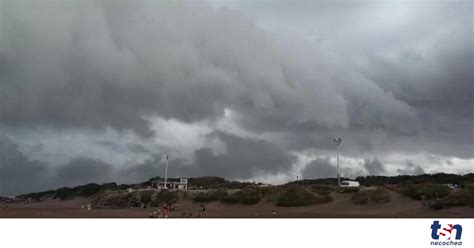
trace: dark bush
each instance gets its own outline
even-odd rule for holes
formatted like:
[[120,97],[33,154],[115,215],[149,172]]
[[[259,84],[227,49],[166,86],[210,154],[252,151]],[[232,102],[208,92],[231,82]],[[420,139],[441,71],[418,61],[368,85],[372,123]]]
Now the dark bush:
[[228,195],[221,199],[221,202],[229,204],[234,204],[239,203],[241,198],[242,198],[242,191],[239,191],[233,194]]
[[474,193],[474,184],[472,183],[467,183],[469,184],[465,184],[463,190]]
[[266,201],[267,202],[271,202],[275,203],[286,190],[288,186],[272,186],[267,189],[265,193]]
[[162,204],[171,204],[176,203],[178,199],[178,195],[177,192],[173,192],[165,190],[161,190],[159,193],[154,195],[150,204],[152,207],[156,207],[161,205]]
[[62,200],[69,199],[73,197],[74,195],[74,190],[72,188],[64,187],[57,190],[56,189],[56,193],[54,197],[54,198],[58,198]]
[[361,205],[367,204],[369,202],[370,196],[368,191],[361,191],[354,194],[351,199],[354,204]]
[[259,189],[253,188],[248,188],[243,190],[242,190],[230,195],[226,195],[225,197],[221,198],[221,202],[229,204],[233,204],[240,203],[247,205],[253,205],[261,201],[262,197],[262,195]]
[[338,192],[341,193],[350,193],[359,192],[359,187],[338,187]]
[[145,193],[144,191],[140,198],[140,202],[145,205],[147,205],[152,201],[152,197],[153,193],[152,191],[146,191]]
[[431,199],[442,198],[448,196],[450,192],[450,189],[444,185],[438,184],[414,184],[412,185],[408,185],[404,187],[401,191],[403,195],[411,198],[417,200],[421,200],[423,196],[427,199]]
[[109,190],[107,191],[103,191],[96,196],[96,197],[93,201],[94,206],[99,207],[126,207],[130,206],[130,195],[123,191]]
[[287,207],[308,206],[313,204],[317,201],[315,195],[305,189],[306,188],[295,186],[291,186],[281,195],[277,201],[276,205],[278,206]]
[[70,197],[89,197],[95,194],[101,190],[103,186],[93,183],[89,184],[87,184],[82,186],[78,186],[73,188],[71,193],[72,193]]
[[262,196],[259,190],[257,189],[246,189],[242,191],[240,202],[246,205],[253,205],[259,202],[262,198]]
[[313,185],[311,188],[313,192],[314,192],[319,195],[329,195],[331,191],[335,190],[333,188],[333,187],[326,185]]
[[474,206],[474,191],[470,191],[465,189],[451,194],[445,198],[441,201],[444,207],[466,206]]
[[370,198],[371,202],[379,204],[387,203],[391,201],[391,199],[390,195],[388,191],[382,188],[378,188],[375,190],[370,191]]

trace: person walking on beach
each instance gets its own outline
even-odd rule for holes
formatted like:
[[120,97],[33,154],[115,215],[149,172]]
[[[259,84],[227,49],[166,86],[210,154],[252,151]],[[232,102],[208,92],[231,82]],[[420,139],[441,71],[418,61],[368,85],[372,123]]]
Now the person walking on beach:
[[205,204],[202,204],[201,210],[202,212],[202,216],[205,217],[206,213],[206,209]]

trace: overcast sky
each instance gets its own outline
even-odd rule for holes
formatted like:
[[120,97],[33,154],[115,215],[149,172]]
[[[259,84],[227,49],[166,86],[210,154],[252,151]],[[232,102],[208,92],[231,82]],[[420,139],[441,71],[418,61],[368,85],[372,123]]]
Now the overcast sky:
[[414,1],[389,0],[371,1],[356,0],[322,1],[297,0],[237,1],[117,1],[105,0],[67,1],[0,0],[0,196],[93,182],[136,182],[164,174],[164,155],[171,154],[169,176],[221,176],[230,179],[282,183],[299,178],[335,177],[335,136],[342,136],[341,162],[342,176],[415,174],[440,172],[474,173],[474,141],[473,2],[452,0]]

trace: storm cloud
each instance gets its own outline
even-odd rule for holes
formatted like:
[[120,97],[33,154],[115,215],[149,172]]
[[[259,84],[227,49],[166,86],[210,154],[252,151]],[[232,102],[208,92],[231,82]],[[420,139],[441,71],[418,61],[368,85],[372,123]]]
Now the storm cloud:
[[[472,3],[468,1],[424,1],[420,2],[382,1],[285,1],[109,1],[105,0],[73,1],[2,0],[0,4],[0,133],[10,137],[2,142],[3,174],[12,180],[5,193],[22,192],[27,189],[116,179],[128,182],[150,178],[162,173],[164,155],[170,153],[174,167],[169,172],[176,176],[216,175],[233,179],[278,178],[278,182],[289,180],[300,171],[308,177],[335,176],[334,167],[330,162],[335,153],[334,136],[344,137],[341,152],[346,175],[367,174],[415,174],[448,170],[456,173],[471,172],[474,164],[474,96]],[[50,176],[53,184],[43,186],[41,178]],[[430,163],[428,157],[439,157],[440,163]]]
[[335,165],[331,163],[331,159],[329,157],[323,158],[319,157],[308,164],[303,171],[302,174],[304,178],[327,178],[331,177],[332,178],[337,177],[337,169]]
[[75,186],[88,183],[98,183],[109,182],[117,179],[112,173],[114,172],[113,167],[109,164],[102,161],[85,157],[80,157],[73,159],[66,164],[62,166],[57,170],[55,184],[61,186]]
[[378,175],[382,174],[386,172],[385,167],[378,159],[369,160],[371,159],[365,159],[364,162],[364,166],[367,171],[369,175]]
[[48,179],[50,176],[50,172],[48,166],[42,162],[29,160],[19,149],[18,145],[14,143],[7,136],[0,135],[0,195],[10,196],[20,192],[23,193],[34,191],[40,189],[45,189],[48,185]]
[[[218,153],[214,152],[211,147],[204,147],[194,151],[194,155],[192,161],[184,161],[178,158],[172,158],[169,163],[169,175],[173,177],[220,176],[229,179],[249,180],[256,177],[281,173],[287,173],[291,168],[292,164],[296,162],[296,156],[281,148],[264,140],[247,138],[242,138],[232,134],[221,132],[214,132],[208,135],[211,139],[220,139],[225,147],[225,151]],[[150,178],[150,175],[163,175],[164,171],[164,154],[161,155],[157,154],[139,164],[130,166],[123,174],[124,176],[131,177],[141,180]]]

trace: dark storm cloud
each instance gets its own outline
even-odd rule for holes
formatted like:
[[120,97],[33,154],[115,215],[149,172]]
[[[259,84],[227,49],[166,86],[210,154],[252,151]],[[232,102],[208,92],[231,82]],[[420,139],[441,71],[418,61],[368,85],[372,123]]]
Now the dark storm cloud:
[[[328,134],[342,128],[351,134],[366,130],[383,129],[391,136],[409,136],[429,130],[445,129],[450,139],[463,141],[464,146],[473,139],[471,134],[463,138],[454,130],[471,131],[472,111],[472,32],[469,28],[469,14],[461,4],[453,4],[448,12],[440,12],[442,7],[431,8],[421,20],[425,26],[418,29],[433,30],[433,25],[440,24],[436,15],[443,14],[446,28],[452,29],[453,34],[431,34],[438,44],[425,55],[411,56],[421,53],[416,50],[401,55],[399,61],[391,61],[382,56],[387,49],[382,44],[399,30],[395,30],[379,41],[376,34],[378,27],[364,29],[356,25],[364,20],[363,14],[372,9],[362,2],[336,5],[325,2],[303,2],[297,5],[284,0],[272,5],[268,11],[278,13],[282,9],[290,9],[288,18],[296,18],[299,12],[303,20],[318,12],[317,18],[331,18],[326,12],[335,13],[344,25],[333,31],[347,36],[348,42],[335,41],[334,53],[329,53],[313,44],[302,41],[297,46],[281,41],[275,41],[239,12],[223,9],[216,10],[203,3],[189,2],[184,3],[135,1],[115,3],[108,1],[94,1],[73,5],[59,2],[4,1],[2,11],[1,64],[4,72],[0,85],[2,91],[0,120],[8,125],[103,128],[109,126],[119,130],[130,129],[148,138],[152,133],[143,117],[154,114],[167,118],[175,118],[184,121],[214,120],[222,116],[226,107],[237,112],[237,123],[248,129],[257,131],[304,132],[304,125]],[[364,49],[357,55],[369,59],[370,67],[360,72],[338,52],[355,51],[366,43],[373,46],[373,50]],[[351,24],[339,13],[346,10],[348,16],[357,17],[357,22]],[[390,52],[405,51],[402,46],[396,50],[388,40],[385,44]],[[405,30],[408,43],[414,39],[411,29]],[[351,35],[358,29],[362,29],[360,38]],[[318,22],[320,32],[326,32],[327,27]],[[258,10],[261,4],[251,5]],[[434,141],[443,138],[430,136]],[[365,145],[370,151],[370,140]],[[346,30],[347,26],[352,26],[354,30]],[[447,88],[450,95],[443,95]],[[441,124],[431,126],[434,121]],[[432,25],[428,21],[438,21]]]
[[38,190],[39,189],[45,189],[49,184],[50,171],[48,167],[45,163],[38,161],[31,161],[20,151],[18,145],[14,143],[6,136],[0,135],[0,196],[10,196],[19,193],[25,193]]
[[8,125],[101,128],[110,126],[119,130],[132,129],[145,137],[151,134],[147,122],[141,117],[154,114],[167,118],[176,118],[183,121],[192,122],[207,119],[211,120],[223,115],[225,106],[256,118],[262,110],[262,121],[278,123],[302,112],[298,108],[304,105],[299,99],[298,91],[304,93],[303,89],[292,89],[285,78],[281,57],[262,31],[235,11],[217,12],[205,4],[164,2],[150,3],[143,0],[119,4],[103,1],[88,2],[78,5],[62,4],[58,2],[39,3],[27,1],[3,1],[1,48],[8,68],[0,84],[3,94],[0,110],[0,120]]
[[371,159],[365,159],[363,164],[368,173],[368,175],[380,175],[386,172],[385,166],[377,159],[369,160]]
[[95,142],[97,144],[111,149],[117,151],[119,151],[119,148],[114,142],[106,140],[104,140]]
[[[244,138],[234,135],[222,132],[214,132],[208,136],[219,139],[225,144],[226,152],[217,155],[212,149],[207,147],[199,149],[194,152],[194,158],[192,162],[187,162],[180,159],[170,159],[168,172],[171,177],[194,176],[217,176],[224,177],[228,179],[250,179],[254,177],[272,175],[280,173],[286,173],[290,170],[293,163],[296,162],[296,157],[288,152],[277,146],[266,141],[258,139]],[[148,179],[154,175],[164,175],[164,156],[156,155],[142,163],[134,165],[124,171],[123,176],[128,177],[136,178],[140,180]]]
[[151,151],[144,146],[139,144],[128,144],[127,147],[130,151],[134,153],[138,153],[149,154],[150,152]]
[[318,157],[318,158],[312,161],[307,165],[306,166],[302,172],[303,177],[306,178],[326,178],[333,177],[331,178],[337,177],[337,168],[332,163],[331,165],[330,157]]
[[285,173],[289,171],[292,165],[296,161],[296,157],[283,149],[275,145],[264,140],[258,139],[244,138],[234,135],[222,132],[215,132],[210,135],[216,137],[226,145],[226,153],[222,154],[214,154],[212,150],[208,148],[199,149],[195,153],[195,163],[198,169],[199,175],[210,175],[210,174],[222,176],[229,178],[235,178],[248,179],[254,177],[279,173]]
[[57,166],[53,166],[43,162],[28,159],[19,149],[19,146],[11,141],[7,136],[0,136],[0,196],[9,196],[33,192],[66,186],[74,186],[87,183],[99,183],[118,178],[112,166],[99,160],[84,157],[72,159],[66,164]]
[[[331,141],[333,136],[343,136],[342,155],[355,158],[378,157],[383,161],[381,154],[420,154],[424,152],[467,159],[474,157],[474,102],[472,5],[469,1],[385,2],[359,1],[334,3],[330,1],[305,1],[237,2],[228,8],[214,8],[202,2],[130,1],[53,1],[5,0],[0,2],[0,126],[6,130],[39,130],[43,128],[64,133],[93,131],[97,133],[111,128],[120,132],[130,130],[148,139],[153,135],[148,116],[194,124],[198,122],[210,129],[211,136],[225,144],[227,150],[221,154],[205,145],[193,153],[193,163],[181,158],[172,158],[175,166],[169,173],[177,175],[216,175],[231,178],[245,178],[287,172],[295,159],[291,152],[315,149],[323,155],[304,170],[308,176],[330,175],[333,171],[326,156],[333,156],[335,147]],[[65,179],[84,183],[97,172],[97,180],[109,173],[108,158],[113,155],[106,151],[102,162],[83,158],[74,160],[60,170]],[[113,152],[147,155],[156,149],[140,145],[140,138],[129,140],[120,136],[96,143]],[[135,179],[147,179],[162,172],[163,159],[152,157],[145,162],[120,171]],[[216,126],[225,117],[226,109],[232,113],[232,126],[265,138],[248,138],[220,131]],[[38,175],[52,172],[22,156],[20,168],[38,168]],[[406,165],[398,173],[420,173],[430,165]],[[381,173],[383,168],[374,160],[366,162],[365,169],[370,173]],[[75,141],[63,145],[74,149]]]
[[88,183],[100,183],[109,181],[115,179],[115,177],[112,173],[114,172],[112,165],[102,161],[95,159],[84,157],[80,157],[71,160],[66,164],[58,168],[56,172],[56,182],[57,186],[75,186]]
[[392,60],[381,58],[377,55],[370,55],[370,68],[367,74],[383,89],[390,92],[397,98],[413,107],[416,111],[421,123],[423,137],[432,152],[445,155],[454,154],[458,156],[468,158],[472,157],[474,137],[474,99],[474,66],[473,61],[474,57],[472,16],[472,11],[467,8],[462,8],[463,4],[451,4],[442,16],[450,20],[445,30],[440,29],[427,44],[418,49],[411,48],[401,49]]

